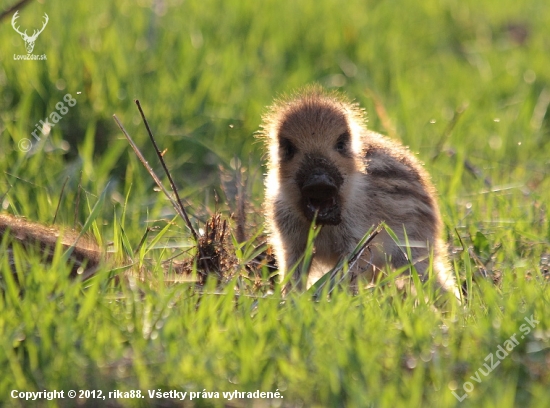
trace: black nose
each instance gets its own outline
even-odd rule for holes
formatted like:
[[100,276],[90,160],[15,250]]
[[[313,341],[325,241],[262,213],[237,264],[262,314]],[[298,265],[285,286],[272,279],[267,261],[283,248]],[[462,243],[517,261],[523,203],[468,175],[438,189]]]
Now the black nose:
[[301,189],[302,195],[309,198],[328,198],[334,196],[338,193],[338,189],[335,183],[331,177],[324,172],[313,172],[311,176],[306,179]]

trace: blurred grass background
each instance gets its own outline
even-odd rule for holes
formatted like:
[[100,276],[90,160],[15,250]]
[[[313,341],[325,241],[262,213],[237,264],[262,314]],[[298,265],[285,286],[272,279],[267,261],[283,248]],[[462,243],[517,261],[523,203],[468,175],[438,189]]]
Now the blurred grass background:
[[[343,91],[367,109],[370,128],[399,137],[425,160],[443,197],[453,204],[459,196],[480,186],[466,174],[457,175],[457,168],[465,156],[496,184],[546,183],[549,130],[547,111],[549,95],[548,38],[546,31],[549,5],[542,1],[516,3],[439,1],[415,2],[327,2],[248,2],[120,1],[117,5],[98,3],[68,7],[56,2],[34,2],[20,12],[19,25],[30,30],[40,26],[43,13],[48,12],[51,22],[37,40],[35,53],[46,53],[47,61],[14,61],[11,54],[24,54],[23,42],[5,20],[0,29],[4,47],[0,76],[4,167],[10,166],[21,157],[16,144],[34,130],[35,123],[49,115],[65,94],[70,92],[79,102],[53,130],[47,144],[54,153],[33,158],[34,163],[51,160],[64,165],[80,160],[70,171],[83,170],[83,183],[90,181],[101,187],[113,175],[119,181],[128,176],[129,149],[111,117],[115,112],[142,146],[147,142],[133,99],[140,99],[157,136],[168,153],[181,185],[196,194],[204,185],[217,186],[217,166],[229,167],[234,156],[256,168],[261,164],[262,146],[253,139],[264,107],[277,95],[315,81]],[[469,106],[444,146],[454,148],[457,159],[431,161],[455,110],[465,104]],[[371,95],[376,94],[396,132],[382,126]],[[258,178],[254,196],[261,196],[261,183]],[[27,171],[28,162],[19,171]]]
[[[137,245],[147,225],[172,219],[173,210],[158,194],[111,118],[116,113],[152,163],[156,163],[133,99],[139,99],[193,215],[202,222],[215,207],[227,213],[220,187],[219,166],[234,172],[240,160],[250,178],[250,206],[259,208],[262,199],[263,147],[254,137],[264,108],[275,96],[313,82],[341,90],[367,109],[370,128],[400,139],[423,159],[437,186],[451,246],[472,245],[478,256],[502,279],[500,286],[481,285],[468,310],[445,316],[407,303],[403,309],[368,294],[356,301],[345,296],[331,304],[312,305],[303,298],[281,308],[276,300],[267,300],[252,318],[248,299],[233,309],[232,296],[204,298],[198,311],[181,288],[148,290],[142,303],[130,288],[124,302],[115,302],[101,277],[87,290],[70,282],[41,283],[22,298],[3,299],[0,325],[5,334],[0,363],[9,374],[0,381],[0,398],[17,405],[5,395],[14,387],[38,390],[49,387],[171,387],[181,389],[281,389],[295,406],[452,406],[458,403],[448,389],[467,380],[484,361],[484,357],[518,329],[524,315],[535,311],[542,323],[532,343],[545,345],[538,354],[527,354],[527,345],[479,387],[461,406],[544,406],[549,397],[548,328],[548,290],[536,278],[548,269],[550,230],[548,216],[550,157],[550,3],[544,0],[511,1],[433,0],[345,1],[199,1],[165,0],[68,2],[35,1],[20,10],[19,26],[30,31],[41,26],[44,12],[50,21],[36,41],[34,54],[47,54],[47,61],[14,61],[14,54],[26,54],[22,39],[10,25],[11,15],[0,23],[0,204],[3,210],[51,224],[59,201],[58,224],[83,224],[102,191],[108,189],[96,235],[108,243],[124,210],[127,239]],[[35,129],[35,124],[49,116],[68,92],[78,101],[42,141],[26,154],[17,145]],[[465,251],[454,257],[460,275],[470,286],[475,263]],[[181,244],[189,238],[182,226],[173,225],[172,232]],[[75,217],[79,184],[84,192]],[[1,0],[2,11],[13,3]],[[216,404],[212,399],[197,405]]]

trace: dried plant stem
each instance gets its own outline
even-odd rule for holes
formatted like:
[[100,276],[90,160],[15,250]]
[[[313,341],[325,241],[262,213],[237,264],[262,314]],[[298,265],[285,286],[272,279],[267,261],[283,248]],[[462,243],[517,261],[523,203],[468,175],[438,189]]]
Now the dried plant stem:
[[171,203],[179,216],[183,219],[191,232],[199,253],[199,262],[208,274],[210,270],[207,263],[207,258],[204,254],[199,238],[188,217],[180,198],[172,178],[162,158],[162,155],[157,146],[138,101],[136,99],[136,104],[137,104],[149,134],[166,173],[170,181],[172,189],[177,198],[177,202],[164,186],[135,143],[117,117],[113,115],[115,121],[127,139],[135,154],[147,170],[159,188],[160,188]]
[[[164,186],[147,161],[143,156],[141,152],[133,140],[119,120],[116,115],[112,115],[115,121],[127,139],[134,152],[138,158],[147,170],[157,185],[163,192],[169,200],[175,209],[177,213],[185,219],[185,218],[181,212],[181,208],[176,202],[168,191]],[[196,235],[194,235],[195,240],[196,239]]]
[[179,212],[182,216],[187,226],[191,232],[195,241],[198,242],[198,236],[189,219],[182,202],[179,196],[178,190],[168,169],[164,160],[161,152],[158,147],[141,106],[139,100],[134,100],[137,106],[151,141],[154,147],[158,157],[161,163],[170,183],[173,192],[176,198],[177,205],[178,205],[180,210]]

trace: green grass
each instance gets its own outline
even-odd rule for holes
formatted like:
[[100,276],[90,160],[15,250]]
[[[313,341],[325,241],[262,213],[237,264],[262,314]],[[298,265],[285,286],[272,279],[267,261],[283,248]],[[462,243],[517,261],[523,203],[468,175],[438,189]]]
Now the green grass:
[[[220,186],[219,165],[232,175],[241,164],[249,180],[251,237],[261,231],[262,167],[263,146],[254,138],[264,108],[276,95],[313,82],[343,91],[368,110],[369,127],[402,140],[425,162],[437,188],[455,266],[470,295],[464,308],[436,309],[410,298],[396,301],[394,291],[366,291],[353,298],[343,291],[315,302],[308,296],[235,297],[233,281],[225,287],[225,293],[199,296],[186,285],[169,286],[162,281],[160,268],[151,266],[149,283],[116,283],[107,269],[88,282],[69,281],[60,250],[50,269],[40,266],[39,257],[14,249],[25,291],[21,292],[10,279],[5,240],[0,245],[0,269],[3,289],[0,299],[0,404],[10,406],[73,406],[74,400],[27,402],[10,398],[11,390],[140,390],[147,398],[104,401],[125,406],[147,406],[161,403],[148,397],[147,390],[220,393],[220,399],[194,399],[195,406],[224,406],[223,391],[279,391],[284,398],[268,402],[273,406],[336,407],[515,407],[545,407],[550,399],[550,330],[548,282],[541,272],[541,261],[550,251],[550,114],[548,110],[550,87],[550,4],[546,0],[509,1],[470,0],[314,1],[97,1],[89,3],[35,2],[20,10],[20,28],[39,28],[44,11],[51,20],[36,42],[34,54],[47,54],[47,61],[13,61],[13,54],[25,54],[23,42],[5,19],[0,24],[2,51],[0,62],[0,202],[1,210],[51,224],[59,202],[58,225],[81,224],[119,256],[136,248],[149,226],[153,229],[135,259],[150,265],[192,245],[189,233],[180,220],[170,226],[175,211],[158,192],[111,118],[115,112],[155,167],[159,169],[132,99],[139,99],[185,199],[198,228],[215,208],[229,215]],[[31,135],[36,123],[50,115],[69,92],[78,102],[27,155],[19,150],[18,143]],[[491,354],[516,333],[519,344],[480,384],[473,379]],[[462,250],[459,238],[502,280],[497,284],[481,279],[472,255]],[[539,323],[526,335],[519,329],[532,314]],[[450,392],[462,395],[466,380],[475,387],[461,403]],[[456,110],[468,106],[450,132],[446,132]],[[238,255],[245,260],[252,253],[249,244]],[[527,38],[521,42],[517,27],[527,30]],[[262,401],[244,399],[244,407]],[[14,2],[1,0],[1,10]]]

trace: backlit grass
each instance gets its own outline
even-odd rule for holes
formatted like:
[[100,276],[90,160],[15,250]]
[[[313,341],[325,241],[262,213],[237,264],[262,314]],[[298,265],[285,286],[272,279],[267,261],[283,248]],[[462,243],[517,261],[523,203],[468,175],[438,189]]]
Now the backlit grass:
[[[71,281],[60,250],[51,267],[43,269],[39,255],[14,248],[22,290],[11,277],[6,255],[7,239],[0,244],[1,295],[0,300],[0,402],[8,406],[74,406],[74,399],[26,402],[9,397],[12,391],[66,390],[141,391],[145,399],[87,400],[89,406],[115,404],[122,406],[189,405],[189,393],[185,402],[150,400],[147,391],[220,392],[220,398],[194,398],[195,406],[224,406],[223,391],[279,391],[284,398],[265,401],[270,406],[337,407],[448,407],[544,407],[550,399],[548,255],[550,251],[549,191],[550,5],[545,0],[511,1],[400,0],[384,1],[218,1],[98,1],[90,2],[33,2],[20,10],[19,25],[30,32],[40,26],[45,11],[51,20],[36,42],[34,53],[47,55],[47,61],[14,61],[13,54],[26,54],[22,39],[10,25],[11,15],[0,23],[1,54],[0,63],[0,200],[1,210],[51,224],[59,204],[56,224],[84,227],[121,260],[126,256],[147,267],[147,283],[116,281],[108,267],[88,282]],[[313,82],[344,92],[368,110],[369,127],[403,141],[424,161],[437,188],[454,265],[469,295],[463,307],[437,308],[413,298],[402,299],[392,290],[367,289],[354,297],[342,290],[313,302],[310,295],[271,296],[236,296],[234,280],[221,291],[211,281],[201,296],[188,285],[164,283],[158,262],[192,246],[190,235],[129,148],[111,117],[116,114],[160,174],[133,100],[139,98],[198,229],[216,208],[228,217],[233,204],[226,205],[219,169],[232,176],[241,168],[248,179],[249,242],[234,252],[243,261],[254,256],[254,236],[261,236],[262,146],[255,138],[263,109],[275,96]],[[26,154],[17,145],[36,129],[35,125],[49,116],[67,93],[78,103]],[[487,358],[515,334],[519,344],[485,377]],[[539,322],[526,334],[521,328],[531,316]],[[242,399],[233,406],[251,406],[262,401]],[[6,10],[13,2],[1,0],[0,7]],[[483,265],[490,277],[482,278],[479,266]],[[468,396],[460,403],[452,393]],[[146,244],[137,249],[145,233]]]

